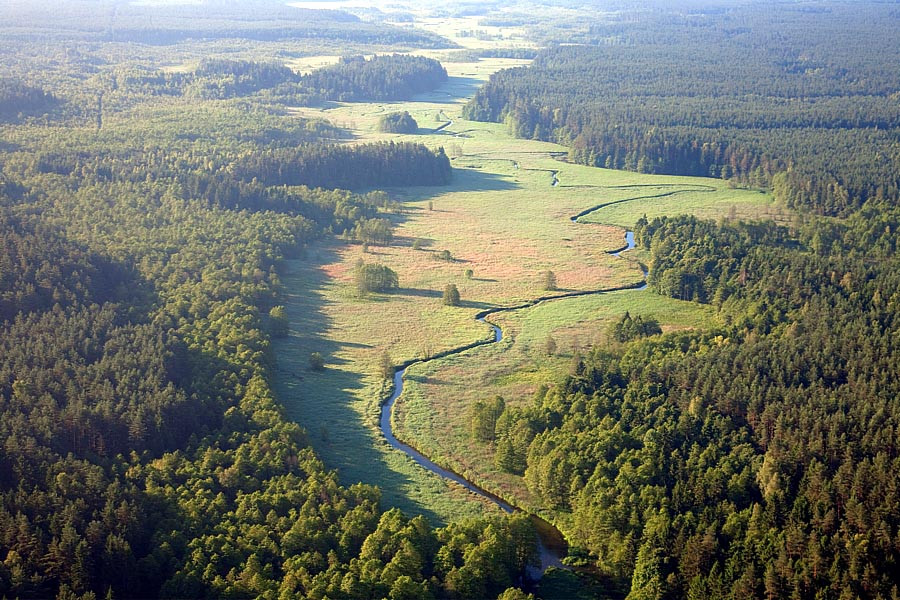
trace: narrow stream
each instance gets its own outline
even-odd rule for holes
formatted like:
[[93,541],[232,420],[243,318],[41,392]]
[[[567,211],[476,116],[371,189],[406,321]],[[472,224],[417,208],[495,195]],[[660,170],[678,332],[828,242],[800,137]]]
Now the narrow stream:
[[[393,377],[394,391],[382,408],[380,418],[380,427],[387,441],[391,446],[404,452],[424,468],[461,485],[467,489],[491,501],[508,513],[519,510],[494,494],[467,480],[459,474],[436,464],[412,447],[398,440],[393,434],[391,420],[392,411],[396,401],[403,392],[405,373],[410,366],[466,351],[478,346],[500,342],[503,338],[503,333],[500,327],[486,319],[491,315],[524,309],[546,302],[579,296],[600,294],[629,289],[646,289],[646,281],[634,285],[600,290],[576,292],[539,298],[517,306],[492,308],[481,312],[475,316],[476,320],[490,326],[494,332],[493,339],[484,340],[426,359],[413,360],[399,366]],[[536,581],[551,566],[562,567],[562,560],[567,554],[567,544],[561,532],[548,522],[535,515],[530,515],[538,534],[538,546],[541,564],[539,569],[529,570],[529,576]],[[635,247],[634,234],[631,230],[625,233],[626,246],[610,254],[621,258],[621,253]],[[645,281],[646,271],[643,271]]]

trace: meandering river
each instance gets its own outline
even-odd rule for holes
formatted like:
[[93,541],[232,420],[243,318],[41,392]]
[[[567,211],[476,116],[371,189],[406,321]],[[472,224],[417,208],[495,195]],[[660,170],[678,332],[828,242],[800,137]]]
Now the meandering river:
[[[403,392],[405,372],[411,366],[467,351],[475,347],[500,342],[503,338],[503,333],[501,328],[487,319],[491,315],[503,312],[510,312],[524,309],[546,302],[579,296],[600,294],[628,289],[642,289],[646,287],[646,272],[644,272],[644,281],[631,286],[576,292],[538,298],[516,306],[492,308],[479,313],[474,317],[480,322],[487,323],[493,330],[493,338],[473,343],[427,359],[412,360],[399,366],[393,377],[394,391],[382,407],[380,419],[380,427],[387,441],[391,446],[404,452],[425,469],[457,483],[494,503],[506,512],[511,513],[519,509],[492,493],[480,487],[457,473],[436,464],[412,447],[398,440],[392,431],[391,416],[396,402]],[[537,529],[541,567],[529,573],[532,579],[537,579],[551,566],[561,567],[567,551],[567,544],[561,532],[548,522],[535,515],[530,515]],[[631,230],[625,233],[625,247],[610,253],[621,258],[621,253],[635,247],[634,234]],[[558,182],[554,174],[554,186]],[[572,220],[584,215],[580,214]]]

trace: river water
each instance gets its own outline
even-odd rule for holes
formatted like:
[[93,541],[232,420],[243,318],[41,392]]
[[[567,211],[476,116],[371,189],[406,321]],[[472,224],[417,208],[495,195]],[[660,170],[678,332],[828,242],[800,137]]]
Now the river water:
[[[393,377],[394,391],[387,401],[383,404],[380,417],[380,429],[391,446],[404,452],[422,467],[447,479],[456,482],[471,491],[489,500],[508,513],[519,510],[494,494],[467,480],[457,473],[437,465],[412,447],[398,440],[392,432],[391,415],[396,401],[403,392],[405,371],[412,365],[436,359],[430,358],[412,361],[398,368]],[[535,581],[551,566],[562,567],[562,560],[567,554],[567,544],[561,532],[548,522],[535,515],[529,515],[537,529],[540,567],[529,571],[529,576]],[[486,320],[490,315],[524,309],[545,302],[578,296],[606,293],[612,289],[572,293],[536,299],[522,305],[489,309],[476,315],[477,320],[490,326],[494,333],[493,339],[467,346],[441,355],[441,357],[466,351],[480,345],[500,342],[503,338],[503,333],[500,327]],[[634,234],[631,230],[625,233],[626,247],[611,253],[615,256],[621,257],[621,253],[635,247]],[[615,289],[642,289],[646,287],[646,282],[638,285]]]

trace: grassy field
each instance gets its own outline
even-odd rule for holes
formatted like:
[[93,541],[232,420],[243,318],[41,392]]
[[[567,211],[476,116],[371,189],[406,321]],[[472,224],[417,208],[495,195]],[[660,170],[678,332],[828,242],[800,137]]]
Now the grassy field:
[[[540,509],[523,485],[522,478],[499,471],[493,464],[493,450],[489,445],[474,442],[468,430],[468,410],[473,403],[500,395],[511,405],[530,403],[539,386],[558,384],[569,372],[575,355],[595,346],[607,347],[614,346],[607,337],[608,327],[626,312],[656,317],[666,331],[707,326],[717,320],[713,309],[659,296],[647,290],[629,290],[600,295],[558,300],[520,311],[500,314],[491,319],[504,331],[504,339],[499,343],[412,367],[408,371],[403,395],[395,410],[395,432],[437,462],[465,475],[472,481],[509,499],[518,506]],[[547,355],[547,339],[552,339],[557,348],[553,355]]]
[[[640,215],[691,212],[705,216],[748,215],[771,207],[771,198],[760,192],[730,189],[724,182],[694,178],[649,176],[573,165],[557,160],[567,149],[550,143],[510,138],[504,125],[461,120],[461,105],[492,72],[524,61],[492,59],[471,63],[446,63],[450,78],[446,85],[409,103],[333,104],[318,109],[298,108],[296,114],[323,118],[352,131],[355,142],[389,139],[411,140],[446,149],[454,166],[454,183],[445,187],[388,190],[405,208],[391,217],[396,224],[394,245],[364,251],[358,244],[336,242],[313,249],[305,259],[288,262],[283,277],[292,335],[276,344],[280,377],[275,385],[291,417],[307,427],[317,452],[347,485],[360,481],[381,486],[386,503],[440,522],[490,509],[472,495],[424,471],[399,451],[390,450],[377,429],[377,418],[386,383],[378,374],[378,361],[386,351],[395,363],[434,354],[491,336],[490,328],[474,321],[474,314],[487,307],[511,305],[544,295],[542,271],[554,271],[561,292],[615,287],[641,281],[638,264],[607,253],[623,245],[623,228],[584,221],[629,225]],[[549,302],[527,310],[495,316],[507,336],[502,343],[412,368],[395,416],[395,434],[423,449],[431,458],[530,506],[520,479],[494,472],[487,448],[473,448],[465,436],[465,416],[469,403],[501,393],[509,402],[526,402],[540,384],[557,382],[566,373],[572,349],[605,342],[605,327],[625,311],[656,316],[666,329],[702,326],[715,317],[706,308],[657,297],[648,292],[632,291]],[[359,258],[388,265],[399,274],[399,292],[361,300],[352,294],[352,268]],[[421,125],[419,135],[380,134],[374,129],[381,113],[407,109]],[[443,307],[440,294],[447,283],[456,283],[463,301],[460,307]],[[326,357],[326,368],[319,373],[308,368],[311,351]],[[558,354],[548,357],[542,350],[548,335],[557,340]],[[591,207],[618,201],[573,223],[571,217]],[[445,249],[452,260],[439,259]]]

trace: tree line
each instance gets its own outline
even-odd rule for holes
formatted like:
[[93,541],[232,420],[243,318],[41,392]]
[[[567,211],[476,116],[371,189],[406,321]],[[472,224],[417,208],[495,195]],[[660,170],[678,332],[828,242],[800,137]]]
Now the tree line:
[[377,101],[409,99],[416,94],[432,90],[447,80],[447,73],[438,61],[429,58],[396,54],[376,55],[369,59],[362,56],[349,56],[341,58],[339,63],[317,69],[305,75],[298,74],[282,63],[247,60],[204,59],[196,69],[187,73],[150,72],[128,69],[116,74],[116,86],[125,86],[130,93],[154,96],[180,96],[205,99],[219,99],[241,97],[264,91],[264,97],[280,104],[313,105],[326,101]]
[[569,146],[571,159],[583,164],[642,172],[719,177],[744,186],[771,187],[789,207],[807,208],[826,215],[846,215],[872,198],[900,198],[900,109],[896,103],[897,74],[887,67],[900,52],[893,32],[897,17],[890,7],[875,3],[836,6],[814,15],[792,6],[769,12],[736,7],[689,22],[685,16],[663,11],[626,28],[597,25],[591,34],[602,40],[608,35],[624,36],[624,43],[558,47],[542,52],[530,67],[500,71],[479,91],[464,111],[468,119],[507,121],[514,134],[523,137],[556,141]]
[[[311,450],[303,427],[286,418],[269,385],[275,364],[269,337],[292,326],[282,308],[279,261],[300,255],[319,236],[345,232],[380,244],[391,238],[384,210],[393,210],[388,195],[290,186],[273,169],[253,175],[253,167],[303,160],[297,137],[314,142],[317,129],[302,121],[248,111],[236,122],[230,106],[207,107],[166,113],[148,129],[143,110],[93,136],[83,130],[25,123],[7,133],[16,143],[3,148],[0,224],[0,431],[5,441],[0,457],[0,596],[61,598],[242,596],[461,598],[493,596],[521,586],[535,550],[535,532],[527,518],[487,518],[440,528],[381,507],[378,489],[362,485],[342,487]],[[386,145],[359,151],[384,172],[400,172],[407,153],[418,157],[419,149]],[[254,166],[241,162],[245,156],[260,156]],[[440,155],[426,151],[425,160],[440,161]]]
[[[633,340],[620,349],[594,348],[587,356],[575,358],[571,374],[561,386],[540,388],[530,404],[476,404],[472,417],[475,438],[493,444],[498,468],[523,476],[523,483],[547,505],[566,516],[574,560],[594,567],[630,591],[628,598],[890,597],[899,584],[896,573],[899,488],[893,476],[900,464],[896,304],[900,299],[895,236],[900,210],[888,203],[871,204],[842,222],[805,218],[788,228],[770,223],[712,222],[682,217],[641,220],[636,227],[636,242],[650,253],[650,286],[661,294],[717,306],[723,325],[707,331],[671,333]],[[628,314],[615,328],[637,321]]]

